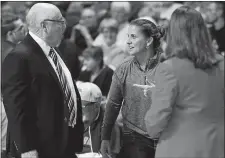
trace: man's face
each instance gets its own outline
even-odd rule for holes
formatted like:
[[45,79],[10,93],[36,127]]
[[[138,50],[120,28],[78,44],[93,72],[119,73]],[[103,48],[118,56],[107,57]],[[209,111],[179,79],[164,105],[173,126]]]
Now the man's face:
[[102,32],[103,34],[104,39],[107,45],[109,46],[113,45],[116,41],[117,37],[117,32],[115,30],[108,28],[103,28]]
[[86,69],[87,71],[91,71],[91,72],[95,70],[99,65],[100,61],[95,59],[91,57],[84,57],[83,60],[83,66],[87,68]]
[[97,20],[95,11],[91,9],[84,9],[82,12],[80,22],[80,24],[86,26],[88,28],[89,28],[93,27],[97,25]]
[[98,114],[100,106],[99,103],[96,103],[85,101],[82,100],[82,110],[83,118],[82,118],[84,123],[89,125],[94,122]]
[[28,31],[28,29],[26,25],[20,20],[22,19],[19,19],[13,22],[15,27],[14,30],[8,32],[7,35],[7,40],[11,41],[11,42],[16,44],[23,40],[25,37]]
[[45,25],[44,23],[45,27],[44,25],[45,35],[46,35],[45,39],[49,46],[54,47],[60,46],[58,45],[60,44],[62,39],[63,39],[65,28],[66,30],[66,21],[63,16],[62,18],[62,16],[60,12],[59,15],[54,17],[54,18],[49,19],[45,19],[44,21]]
[[206,14],[205,12],[206,19],[205,19],[207,23],[211,23],[210,24],[214,23],[217,19],[217,4],[215,3],[209,3],[206,7]]
[[116,19],[118,22],[120,24],[127,21],[128,15],[125,10],[124,8],[117,7],[111,8],[111,12],[110,10],[112,18]]

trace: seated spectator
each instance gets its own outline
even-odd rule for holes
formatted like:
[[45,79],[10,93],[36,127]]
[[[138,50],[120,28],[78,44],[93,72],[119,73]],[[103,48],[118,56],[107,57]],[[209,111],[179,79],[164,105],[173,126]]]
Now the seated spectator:
[[95,84],[100,88],[102,93],[104,97],[107,97],[110,87],[112,79],[113,71],[113,70],[106,65],[104,65],[103,56],[103,52],[101,48],[100,47],[92,46],[84,50],[82,57],[83,57],[83,67],[82,67],[80,75],[78,79],[80,81],[87,82],[91,82]]
[[79,55],[82,53],[85,48],[90,47],[97,36],[98,34],[97,27],[98,29],[98,24],[95,10],[91,8],[84,8],[81,12],[81,18],[79,21],[79,23],[72,28],[70,40],[76,44],[76,50]]
[[[126,48],[127,32],[128,31],[129,23],[128,21],[131,10],[131,6],[130,2],[115,2],[115,1],[111,3],[110,9],[110,13],[112,17],[112,18],[116,19],[119,25],[119,26],[116,43],[117,43],[118,47],[119,45],[125,52]],[[95,42],[100,43],[104,43],[104,41],[103,34],[99,34],[96,38]]]
[[51,3],[57,6],[60,10],[60,11],[65,18],[66,11],[68,8],[70,4],[70,2],[68,1],[52,1]]
[[225,51],[225,47],[224,43],[225,39],[225,27],[224,10],[224,5],[222,3],[218,2],[207,2],[210,4],[206,5],[207,9],[206,14],[206,23],[212,24],[211,25],[212,27],[210,29],[211,34],[213,39],[216,40],[213,42],[218,44],[218,49],[219,53],[223,54],[224,56]]
[[95,41],[92,45],[99,46],[102,48],[104,56],[104,63],[114,70],[115,70],[117,66],[121,64],[121,63],[128,55],[128,53],[126,53],[117,45],[116,41],[118,30],[118,23],[115,19],[111,18],[104,18],[100,24],[99,29],[100,33],[103,35],[104,43],[98,43],[98,41]]
[[104,18],[109,16],[110,3],[112,2],[108,1],[95,1],[95,2],[92,7],[93,7],[93,8],[96,12],[97,14],[98,22],[101,22]]
[[[92,83],[88,82],[82,83],[84,82],[78,82],[77,84],[79,92],[81,97],[83,116],[83,121],[85,125],[84,138],[84,144],[82,153],[97,153],[100,151],[101,139],[101,130],[104,113],[104,109],[101,105],[102,95],[101,91],[98,86]],[[109,156],[114,157],[119,153],[120,147],[120,130],[119,128],[116,124],[112,133],[111,142],[111,150],[112,154]],[[78,154],[78,158],[82,156]]]
[[[67,22],[67,27],[65,31],[64,38],[69,39],[70,39],[73,26],[77,25],[79,22],[81,14],[82,7],[81,3],[83,2],[73,1],[71,1],[67,9],[65,15],[66,13],[65,18]],[[72,40],[74,40],[73,38]]]
[[66,39],[64,38],[61,42],[61,43],[58,48],[59,48],[59,51],[58,51],[60,55],[64,61],[71,73],[73,80],[77,80],[79,76],[81,68],[80,62],[78,58],[78,55],[76,49],[76,45],[68,39]]

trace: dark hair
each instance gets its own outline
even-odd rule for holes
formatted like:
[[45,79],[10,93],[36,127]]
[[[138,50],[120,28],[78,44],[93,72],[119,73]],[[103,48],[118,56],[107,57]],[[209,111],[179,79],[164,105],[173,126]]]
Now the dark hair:
[[101,69],[104,65],[103,56],[103,51],[101,47],[95,46],[91,46],[87,48],[83,51],[83,57],[86,58],[86,57],[90,57],[96,60],[100,60],[100,65],[99,65]]
[[131,21],[130,25],[134,25],[140,27],[143,34],[148,38],[153,37],[153,48],[155,49],[155,53],[158,54],[162,53],[161,44],[161,38],[164,36],[165,32],[164,28],[160,27],[161,26],[156,26],[154,23],[149,20],[145,19],[136,19],[132,21]]
[[117,33],[118,33],[119,24],[118,23],[115,19],[111,18],[104,18],[101,22],[99,26],[99,32],[103,32],[104,28],[107,28]]
[[197,11],[187,6],[182,6],[174,11],[171,17],[171,19],[169,25],[167,37],[167,47],[165,53],[167,58],[173,57],[175,56],[179,58],[187,58],[193,62],[196,68],[206,69],[207,68],[211,68],[217,61],[215,56],[215,52],[212,47],[212,41],[210,35],[202,17],[200,13]]

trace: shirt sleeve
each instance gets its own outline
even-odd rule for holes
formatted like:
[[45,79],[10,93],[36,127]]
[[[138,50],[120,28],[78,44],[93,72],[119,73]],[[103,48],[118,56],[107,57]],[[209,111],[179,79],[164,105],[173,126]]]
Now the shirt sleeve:
[[114,124],[116,120],[120,110],[123,99],[122,91],[121,87],[121,83],[119,77],[118,78],[116,71],[113,76],[111,85],[108,98],[108,101],[106,105],[106,109],[103,121],[102,134],[102,140],[110,140],[111,132]]
[[147,113],[146,114],[145,118],[145,122],[147,130],[148,133],[151,138],[158,138],[160,134],[164,129],[167,125],[171,115],[173,107],[175,103],[176,97],[178,93],[177,86],[177,81],[174,74],[172,72],[169,68],[170,66],[167,64],[163,63],[159,65],[159,66],[156,73],[156,87],[154,91],[153,89],[152,99],[152,103],[151,107]]

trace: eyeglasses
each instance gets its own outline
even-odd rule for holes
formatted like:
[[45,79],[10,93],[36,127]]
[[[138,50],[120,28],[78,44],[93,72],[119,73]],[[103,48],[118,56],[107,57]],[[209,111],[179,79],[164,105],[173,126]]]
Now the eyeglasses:
[[46,19],[43,21],[48,21],[52,22],[61,23],[63,25],[67,25],[66,21],[63,17],[63,20],[56,20],[50,19]]

